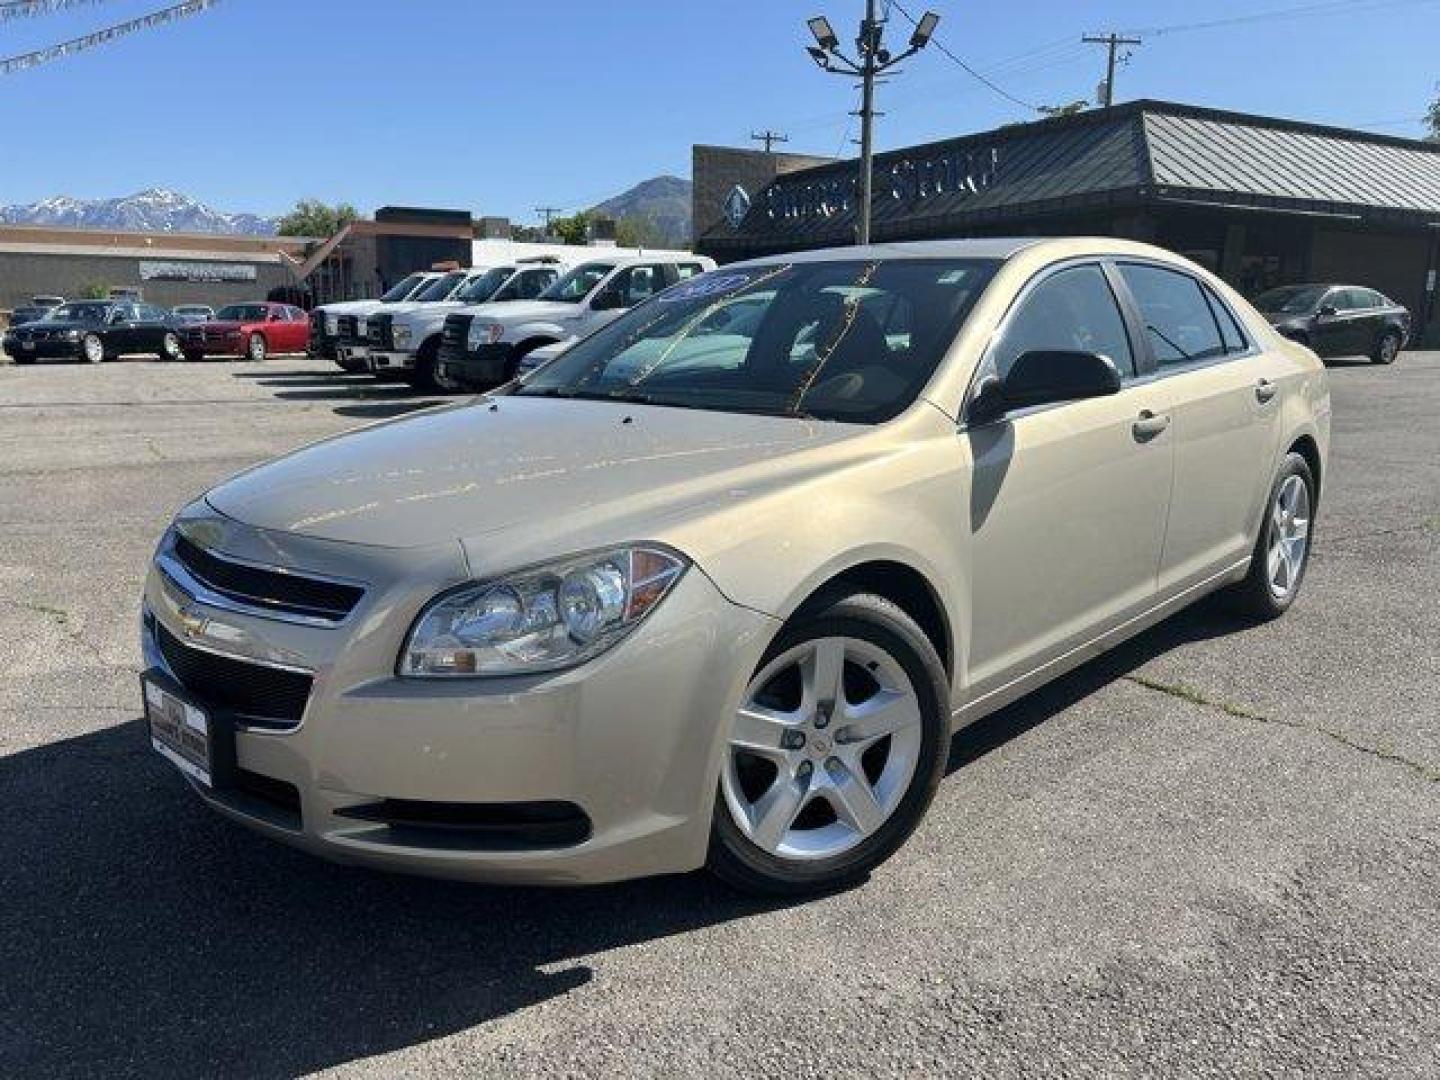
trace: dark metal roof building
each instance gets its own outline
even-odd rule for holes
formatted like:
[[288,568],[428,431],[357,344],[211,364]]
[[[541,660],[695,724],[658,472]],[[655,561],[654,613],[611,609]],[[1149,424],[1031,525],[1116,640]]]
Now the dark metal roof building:
[[[1436,275],[1440,252],[1440,145],[1291,121],[1146,100],[877,154],[872,236],[879,241],[949,236],[1114,234],[1159,243],[1207,265],[1247,293],[1300,280],[1331,280],[1373,286],[1405,304],[1437,336]],[[720,221],[698,237],[698,249],[722,260],[854,242],[858,172],[853,159],[781,174],[760,191],[746,192],[750,209],[738,223]]]

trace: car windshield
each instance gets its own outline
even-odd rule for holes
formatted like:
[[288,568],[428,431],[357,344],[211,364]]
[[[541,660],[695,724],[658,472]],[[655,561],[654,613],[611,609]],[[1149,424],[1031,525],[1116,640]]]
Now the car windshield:
[[414,291],[423,279],[423,274],[414,273],[407,276],[386,292],[380,298],[381,302],[396,302],[406,299]]
[[1274,314],[1298,314],[1313,310],[1327,290],[1326,286],[1303,285],[1276,288],[1263,293],[1254,300],[1254,305],[1259,311]]
[[467,275],[463,272],[457,271],[445,274],[433,281],[417,293],[413,299],[418,302],[430,302],[444,300]]
[[999,264],[993,259],[903,259],[764,264],[714,272],[687,280],[643,303],[524,379],[512,392],[520,396],[570,397],[869,423],[886,421],[904,410],[923,389]]
[[514,272],[513,268],[494,268],[472,280],[461,289],[455,298],[466,303],[480,303],[490,298]]
[[269,314],[269,309],[263,305],[247,304],[249,305],[231,305],[221,308],[216,314],[216,321],[256,322],[267,321]]
[[106,319],[111,305],[99,302],[80,302],[63,304],[50,310],[46,317],[47,321],[64,321],[69,320],[87,322],[101,322]]
[[587,263],[575,268],[561,277],[539,295],[540,300],[576,303],[581,301],[615,268],[613,264],[605,263]]

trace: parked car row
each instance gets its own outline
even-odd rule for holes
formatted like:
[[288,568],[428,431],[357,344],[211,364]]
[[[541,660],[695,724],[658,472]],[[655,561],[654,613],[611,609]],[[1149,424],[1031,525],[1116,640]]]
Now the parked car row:
[[310,352],[335,362],[342,370],[402,378],[427,391],[485,388],[511,380],[531,354],[581,339],[641,302],[679,282],[716,268],[712,259],[687,253],[632,255],[595,256],[570,268],[550,256],[461,271],[414,273],[379,299],[320,306],[311,315]]
[[309,340],[309,321],[305,311],[289,305],[263,302],[225,306],[200,322],[146,302],[100,300],[64,302],[46,311],[42,317],[13,326],[4,336],[3,347],[18,365],[45,360],[65,360],[98,363],[128,354],[153,354],[164,360],[199,360],[209,356],[242,357],[259,362],[272,352],[306,352]]
[[1392,364],[1408,340],[1411,327],[1411,316],[1407,309],[1373,289],[1345,285],[1299,284],[1269,290],[1255,299],[1254,305],[1281,334],[1311,348],[1322,357],[1368,355],[1375,363]]

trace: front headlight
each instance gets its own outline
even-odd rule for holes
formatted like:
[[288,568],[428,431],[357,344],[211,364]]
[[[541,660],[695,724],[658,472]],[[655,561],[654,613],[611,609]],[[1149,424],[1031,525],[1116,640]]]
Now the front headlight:
[[398,665],[400,676],[415,678],[485,677],[547,672],[578,665],[606,651],[630,632],[665,597],[689,564],[678,555],[655,547],[637,546],[584,555],[539,566],[501,579],[463,586],[435,598],[419,615],[408,637]]
[[334,314],[327,313],[324,318],[324,325],[326,334],[332,336],[338,335],[339,331],[339,316]]
[[412,334],[410,326],[403,324],[394,324],[392,327],[393,341],[395,346],[402,349],[407,347],[411,343]]
[[484,345],[498,343],[504,334],[504,325],[496,323],[472,322],[469,330],[467,344],[468,349],[475,350]]

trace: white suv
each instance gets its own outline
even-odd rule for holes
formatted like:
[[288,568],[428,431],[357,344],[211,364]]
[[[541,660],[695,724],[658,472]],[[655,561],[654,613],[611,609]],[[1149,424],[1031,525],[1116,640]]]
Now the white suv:
[[446,315],[460,308],[487,303],[533,300],[553,284],[564,270],[556,258],[548,256],[489,267],[473,268],[447,301],[405,304],[375,312],[368,319],[369,345],[363,368],[379,375],[394,373],[427,391],[441,389],[435,374]]
[[476,305],[449,312],[445,320],[439,355],[437,382],[442,388],[492,386],[512,379],[521,360],[535,349],[589,335],[630,308],[675,283],[716,268],[712,259],[686,253],[659,255],[598,257],[573,268],[534,301]]

